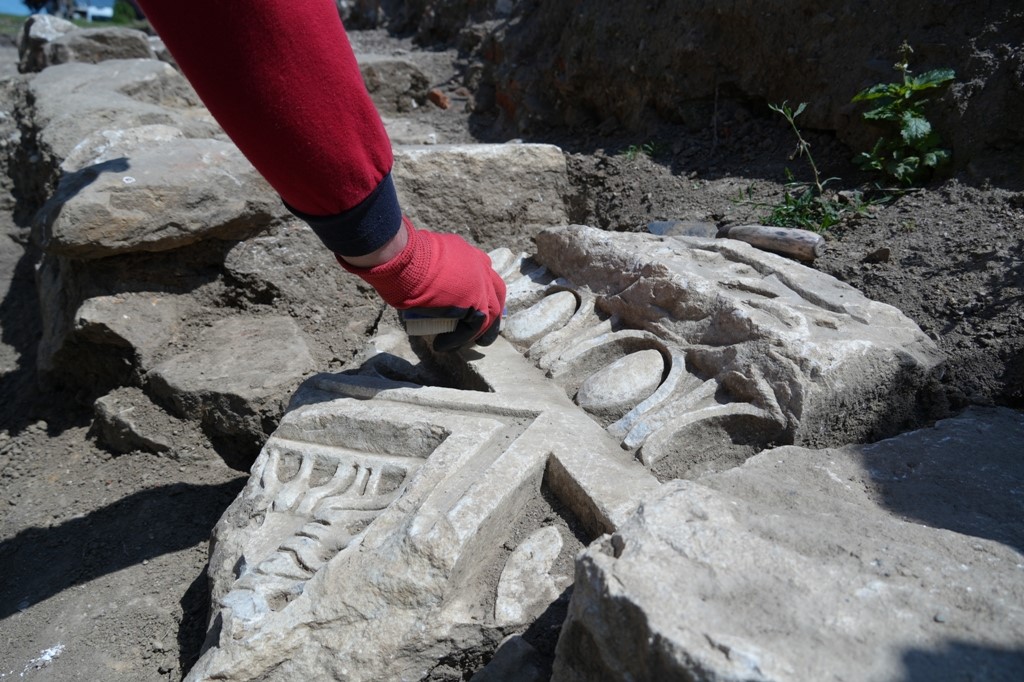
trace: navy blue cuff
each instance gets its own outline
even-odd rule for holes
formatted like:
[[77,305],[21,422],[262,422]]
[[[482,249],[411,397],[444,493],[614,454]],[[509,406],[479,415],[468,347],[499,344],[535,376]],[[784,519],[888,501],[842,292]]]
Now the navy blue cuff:
[[396,235],[402,224],[402,214],[390,172],[366,199],[352,209],[333,216],[317,216],[304,213],[283,202],[290,212],[307,223],[326,247],[337,255],[351,257],[364,256],[382,247]]

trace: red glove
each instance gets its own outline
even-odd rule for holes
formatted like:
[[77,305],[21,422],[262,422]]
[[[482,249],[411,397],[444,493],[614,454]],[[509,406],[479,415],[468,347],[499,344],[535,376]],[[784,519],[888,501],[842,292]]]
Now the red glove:
[[489,257],[457,235],[436,233],[417,229],[404,217],[403,222],[408,232],[408,243],[398,255],[386,263],[369,268],[356,268],[338,257],[341,266],[360,277],[378,291],[385,302],[397,309],[412,311],[428,317],[459,318],[455,331],[435,336],[433,346],[436,351],[451,351],[475,341],[478,345],[490,345],[497,337],[506,294],[505,283],[492,268]]

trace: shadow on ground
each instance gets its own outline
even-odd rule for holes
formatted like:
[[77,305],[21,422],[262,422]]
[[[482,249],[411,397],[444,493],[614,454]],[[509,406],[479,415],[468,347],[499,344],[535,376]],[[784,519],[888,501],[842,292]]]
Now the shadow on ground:
[[1024,678],[1024,649],[1011,650],[982,647],[967,642],[951,641],[939,650],[910,649],[903,654],[904,675],[899,682],[935,682],[941,680],[974,680],[990,682],[1016,682]]
[[246,478],[240,478],[217,485],[195,485],[180,483],[165,485],[138,492],[81,517],[74,518],[50,528],[30,528],[0,542],[0,563],[3,567],[4,579],[0,585],[0,619],[6,618],[69,588],[156,557],[193,546],[208,539],[210,531],[224,509],[243,487]]

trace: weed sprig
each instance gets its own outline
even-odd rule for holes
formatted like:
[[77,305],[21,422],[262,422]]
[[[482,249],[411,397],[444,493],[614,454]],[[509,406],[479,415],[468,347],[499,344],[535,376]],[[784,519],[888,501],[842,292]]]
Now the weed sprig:
[[765,224],[782,227],[793,227],[820,232],[827,231],[852,213],[862,212],[865,206],[856,192],[851,198],[844,198],[826,186],[839,178],[831,177],[823,179],[811,152],[810,146],[796,124],[796,118],[806,109],[806,103],[800,103],[794,111],[786,101],[780,105],[769,104],[770,108],[785,118],[797,137],[797,149],[793,156],[806,158],[813,174],[813,182],[801,182],[796,180],[792,172],[787,167],[783,196],[779,203],[770,206],[770,213],[761,219]]

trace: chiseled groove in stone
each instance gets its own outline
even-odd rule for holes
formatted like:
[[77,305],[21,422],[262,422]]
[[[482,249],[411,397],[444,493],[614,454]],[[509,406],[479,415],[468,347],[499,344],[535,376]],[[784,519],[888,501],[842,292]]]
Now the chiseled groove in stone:
[[525,258],[525,254],[516,254],[506,247],[501,247],[488,253],[492,264],[492,268],[504,279],[510,279],[514,274],[514,268],[520,264]]
[[615,422],[607,427],[609,433],[624,440],[629,432],[639,423],[643,417],[666,401],[681,388],[680,384],[687,379],[692,380],[695,389],[701,382],[686,370],[685,358],[680,352],[672,351],[668,374],[656,391]]
[[[688,370],[681,351],[668,348],[664,341],[651,332],[625,329],[614,330],[614,320],[599,320],[594,309],[596,298],[588,292],[577,290],[581,303],[576,313],[564,327],[535,340],[524,352],[572,395],[588,376],[600,371],[593,366],[614,364],[609,354],[625,355],[646,348],[655,348],[661,352],[668,367],[665,379],[655,392],[608,427],[608,432],[621,439],[623,446],[633,450],[640,449],[652,435],[660,430],[661,439],[637,454],[643,463],[650,467],[667,452],[666,442],[686,427],[701,421],[749,416],[762,420],[779,422],[779,432],[785,427],[785,420],[776,400],[757,394],[754,403],[732,402],[722,405],[714,399],[721,386],[718,380],[702,381]],[[521,277],[515,280],[518,304],[533,300],[550,289],[551,285],[543,286],[536,281]],[[801,319],[777,304],[755,305],[789,328]],[[784,295],[762,282],[747,282],[734,288],[771,299]],[[730,263],[736,275],[753,274],[758,270],[745,263]],[[557,278],[560,288],[573,286],[563,278]],[[522,290],[531,285],[535,288],[532,295]],[[645,344],[633,346],[639,338],[646,340]],[[519,267],[529,272],[531,265],[525,264]],[[513,335],[512,340],[527,345]],[[505,269],[514,271],[514,267],[506,264]]]
[[624,356],[637,351],[651,349],[659,351],[665,359],[671,359],[671,353],[660,338],[649,332],[631,329],[623,329],[588,339],[572,346],[562,353],[559,358],[548,370],[549,376],[563,385],[573,395],[587,377]]
[[506,306],[510,313],[533,304],[542,297],[544,288],[556,281],[556,277],[545,267],[528,260],[524,262],[523,271],[507,283]]
[[578,290],[574,292],[579,300],[577,310],[561,329],[557,329],[537,340],[526,350],[526,355],[534,360],[540,369],[548,369],[557,358],[561,348],[570,340],[579,341],[585,338],[612,331],[610,324],[600,322],[595,312],[595,299],[589,292]]
[[[623,439],[623,444],[629,448],[637,448],[656,431],[686,417],[689,414],[708,406],[716,406],[715,396],[720,386],[713,380],[706,380],[695,385],[692,380],[684,383],[679,388],[680,393],[675,399],[653,409],[646,415],[637,421]],[[694,377],[691,373],[687,377]]]
[[[778,425],[777,421],[769,411],[751,404],[741,402],[707,406],[687,412],[658,430],[645,440],[638,453],[641,462],[646,466],[651,467],[670,454],[672,443],[681,440],[678,434],[701,423],[721,419],[740,418],[747,417]],[[778,431],[783,430],[780,424]]]
[[538,302],[509,316],[502,328],[506,338],[517,344],[527,345],[564,327],[576,312],[579,306],[578,296],[572,291],[561,287],[552,287]]
[[[277,486],[269,511],[317,518],[317,523],[307,523],[280,544],[277,550],[255,567],[258,573],[303,581],[308,580],[323,564],[349,544],[353,534],[328,532],[329,526],[356,520],[367,523],[366,512],[373,512],[374,517],[400,495],[404,483],[418,469],[421,459],[408,457],[385,457],[368,453],[356,453],[350,450],[273,438],[267,445],[268,457],[261,481],[268,482],[267,472],[273,472],[280,463],[280,453],[302,449],[302,461],[298,474]],[[318,459],[335,459],[335,475],[324,485],[309,488],[310,473]],[[404,472],[401,483],[380,495],[379,488],[382,470]],[[331,520],[318,512],[321,508],[332,511]],[[350,518],[342,512],[354,512],[356,518]]]
[[[457,412],[466,410],[466,392],[442,387],[418,387],[412,384],[403,384],[364,375],[339,377],[335,375],[323,374],[309,379],[317,388],[334,394],[363,400],[372,399],[386,400],[398,404],[408,404]],[[536,408],[525,407],[504,395],[487,392],[473,392],[473,411],[497,417],[522,418],[534,418],[537,414]]]

